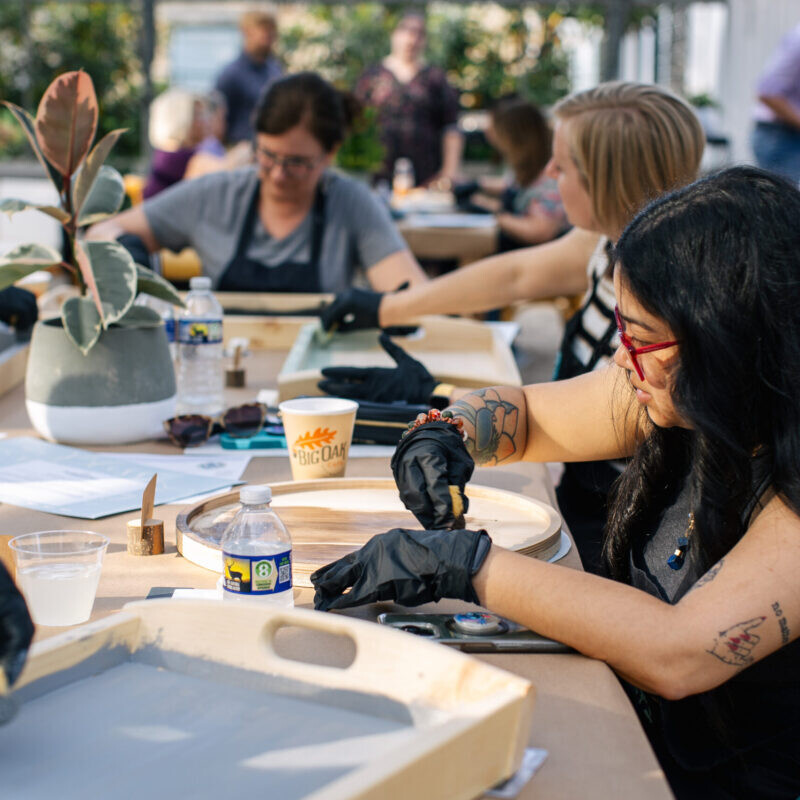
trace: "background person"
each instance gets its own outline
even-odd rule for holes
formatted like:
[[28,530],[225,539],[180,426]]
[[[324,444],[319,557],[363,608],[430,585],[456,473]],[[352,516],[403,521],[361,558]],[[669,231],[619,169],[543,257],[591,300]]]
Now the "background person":
[[754,114],[756,122],[751,141],[757,163],[762,167],[783,175],[796,183],[800,183],[800,23],[782,39],[776,52],[760,78],[757,89],[759,102]]
[[426,278],[390,219],[387,209],[361,184],[329,169],[355,110],[354,104],[315,73],[299,73],[273,83],[256,112],[256,166],[212,174],[175,186],[152,199],[90,229],[90,236],[107,240],[125,234],[135,235],[150,253],[163,248],[179,251],[188,246],[197,250],[205,273],[211,277],[215,288],[230,291],[268,291],[321,292],[340,291],[351,284],[358,269],[363,269],[373,289],[389,291],[407,281],[413,284]]
[[229,144],[250,140],[253,135],[253,113],[261,97],[268,87],[284,73],[281,64],[272,52],[278,35],[276,18],[273,13],[265,10],[254,10],[243,13],[239,22],[242,39],[242,51],[236,59],[221,70],[214,87],[224,95],[227,104],[226,137]]
[[[750,167],[738,166],[655,201],[627,227],[616,247],[614,281],[622,341],[609,368],[567,381],[518,388],[498,387],[469,394],[451,408],[453,421],[462,421],[466,444],[456,426],[442,421],[423,423],[402,440],[391,463],[402,499],[425,526],[455,525],[448,485],[463,487],[472,472],[471,456],[483,467],[510,462],[632,457],[615,493],[604,556],[613,581],[493,547],[486,531],[394,529],[312,575],[317,609],[338,609],[381,600],[413,606],[447,597],[472,601],[610,665],[624,681],[677,798],[795,798],[800,790],[800,682],[800,596],[796,578],[800,563],[800,418],[798,414],[800,333],[800,227],[800,192],[783,179]],[[677,549],[684,553],[676,564],[670,557]]]
[[550,241],[566,231],[569,225],[555,179],[543,173],[551,155],[552,134],[548,121],[535,104],[519,99],[501,101],[492,109],[486,135],[512,173],[511,179],[483,178],[454,189],[462,206],[466,197],[475,210],[487,210],[495,213],[501,233],[498,250],[504,251],[527,245]]
[[[354,288],[342,294],[321,314],[326,328],[336,323],[341,331],[356,327],[385,327],[409,323],[423,314],[469,314],[502,307],[521,300],[533,300],[585,292],[581,307],[570,319],[565,330],[554,378],[564,379],[606,366],[615,348],[614,294],[609,271],[610,246],[637,212],[652,198],[695,179],[706,139],[697,118],[686,103],[660,86],[620,82],[612,82],[569,96],[556,105],[553,153],[545,173],[556,180],[568,219],[576,228],[553,242],[494,256],[408,290],[381,295]],[[575,539],[585,568],[593,572],[601,569],[599,556],[606,516],[608,492],[623,466],[615,462],[568,463],[557,490],[559,507]],[[403,363],[405,392],[408,402],[428,402],[426,394],[414,395],[420,384],[418,374]],[[339,386],[339,393],[347,393],[347,386]]]
[[426,37],[425,18],[419,13],[407,13],[401,17],[391,36],[391,52],[381,63],[368,68],[356,85],[355,94],[363,102],[377,109],[381,141],[385,149],[384,163],[378,177],[391,181],[396,159],[403,157],[412,160],[416,185],[424,185],[441,178],[450,182],[459,174],[464,138],[457,128],[459,106],[457,93],[449,84],[442,68],[425,64],[423,57]]
[[143,192],[144,199],[150,198],[183,179],[188,165],[195,153],[198,146],[207,134],[207,122],[204,104],[201,96],[181,88],[174,87],[166,90],[154,99],[150,106],[149,125],[149,139],[154,150],[148,175]]

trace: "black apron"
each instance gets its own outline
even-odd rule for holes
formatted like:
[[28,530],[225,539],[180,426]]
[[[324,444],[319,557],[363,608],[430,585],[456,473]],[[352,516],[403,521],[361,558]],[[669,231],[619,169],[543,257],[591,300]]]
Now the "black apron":
[[217,287],[219,291],[246,292],[295,292],[318,293],[322,291],[319,269],[319,259],[324,231],[325,195],[320,182],[317,187],[312,212],[311,255],[308,263],[288,262],[270,266],[248,258],[247,254],[258,212],[260,184],[257,180],[239,236],[234,254],[224,271]]

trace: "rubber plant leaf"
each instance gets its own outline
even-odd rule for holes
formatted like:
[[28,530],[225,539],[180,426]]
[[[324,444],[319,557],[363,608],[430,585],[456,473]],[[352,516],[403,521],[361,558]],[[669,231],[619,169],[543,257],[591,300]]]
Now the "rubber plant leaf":
[[125,196],[124,182],[119,172],[111,166],[103,165],[99,170],[84,201],[78,222],[79,226],[90,225],[114,215],[119,211]]
[[80,70],[65,73],[57,77],[46,90],[40,102],[34,123],[37,142],[46,159],[64,176],[72,176],[88,153],[96,133],[98,121],[98,104],[92,80],[88,74]]
[[40,163],[47,173],[59,194],[63,192],[63,179],[61,175],[47,160],[44,156],[36,138],[35,129],[35,121],[31,114],[24,109],[14,104],[4,100],[3,103],[11,112],[17,120],[27,137],[30,145]]
[[159,314],[153,309],[143,306],[134,305],[113,325],[123,327],[157,327],[162,324],[162,320]]
[[41,205],[18,199],[12,198],[7,198],[0,201],[0,212],[4,212],[10,216],[21,211],[32,209],[38,210],[56,219],[60,223],[64,224],[70,220],[70,215],[61,208],[47,205]]
[[179,294],[171,283],[153,271],[139,264],[136,264],[137,274],[137,293],[150,295],[182,307],[185,305]]
[[16,247],[7,253],[4,257],[0,258],[0,289],[3,289],[29,274],[36,271],[60,264],[62,260],[60,254],[52,248],[36,244],[27,244]]
[[133,303],[136,294],[137,276],[136,267],[128,251],[121,245],[116,242],[100,241],[76,243],[75,252],[83,278],[93,298],[104,328],[117,321],[126,313]]
[[98,341],[103,329],[102,323],[96,307],[89,297],[70,297],[62,304],[61,317],[65,332],[85,356]]
[[94,147],[88,156],[73,185],[72,202],[73,213],[78,217],[90,193],[101,169],[112,148],[126,129],[117,129],[105,135]]

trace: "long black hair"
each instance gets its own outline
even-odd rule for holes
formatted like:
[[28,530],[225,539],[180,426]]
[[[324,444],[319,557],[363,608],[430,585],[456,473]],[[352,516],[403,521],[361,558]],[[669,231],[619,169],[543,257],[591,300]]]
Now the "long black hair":
[[622,281],[643,306],[666,323],[679,343],[679,362],[672,379],[671,397],[676,408],[692,430],[652,428],[617,484],[611,508],[604,557],[611,576],[624,581],[628,575],[628,552],[635,541],[689,472],[696,526],[690,553],[705,570],[732,548],[747,529],[744,513],[753,500],[756,463],[794,512],[800,514],[800,190],[781,178],[752,167],[735,167],[691,184],[652,203],[629,224],[617,244],[614,259]]
[[314,72],[301,72],[281,78],[272,83],[260,100],[255,112],[255,128],[257,132],[273,135],[280,135],[301,124],[316,138],[326,152],[330,152],[345,139],[354,120],[362,110],[360,102],[351,94],[340,91]]

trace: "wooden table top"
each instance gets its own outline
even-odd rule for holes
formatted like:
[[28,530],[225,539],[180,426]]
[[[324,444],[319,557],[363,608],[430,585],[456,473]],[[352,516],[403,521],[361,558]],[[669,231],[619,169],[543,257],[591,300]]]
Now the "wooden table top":
[[[538,691],[529,745],[546,749],[550,753],[542,768],[517,796],[523,800],[585,797],[606,798],[668,798],[672,796],[633,709],[611,670],[603,663],[575,654],[483,654],[474,656],[531,680]],[[92,619],[98,619],[119,610],[126,602],[143,599],[153,587],[214,588],[218,576],[181,558],[175,547],[175,518],[184,507],[179,504],[159,506],[156,515],[165,521],[165,554],[157,556],[135,557],[127,554],[125,521],[136,515],[130,513],[84,522],[0,503],[0,534],[13,535],[40,530],[85,527],[106,534],[111,540],[104,563]],[[553,487],[545,466],[536,464],[516,464],[505,467],[476,470],[473,482],[522,493],[555,505]],[[260,388],[273,388],[284,353],[259,351],[248,359],[248,374],[252,382],[246,389],[227,390],[230,405],[251,400]],[[0,398],[0,429],[9,436],[35,435],[25,413],[23,387],[19,386]],[[251,483],[269,483],[291,479],[288,459],[258,457],[256,450],[242,478]],[[346,474],[349,478],[391,476],[387,458],[350,458]],[[163,440],[116,448],[115,451],[175,454],[178,450]],[[374,620],[379,612],[399,609],[386,603],[354,610],[352,615]],[[314,605],[311,589],[295,590],[295,606],[310,608]],[[467,608],[466,603],[443,601],[420,610],[456,611]],[[580,570],[580,560],[574,548],[559,563]],[[65,629],[38,627],[35,639],[47,638]]]

